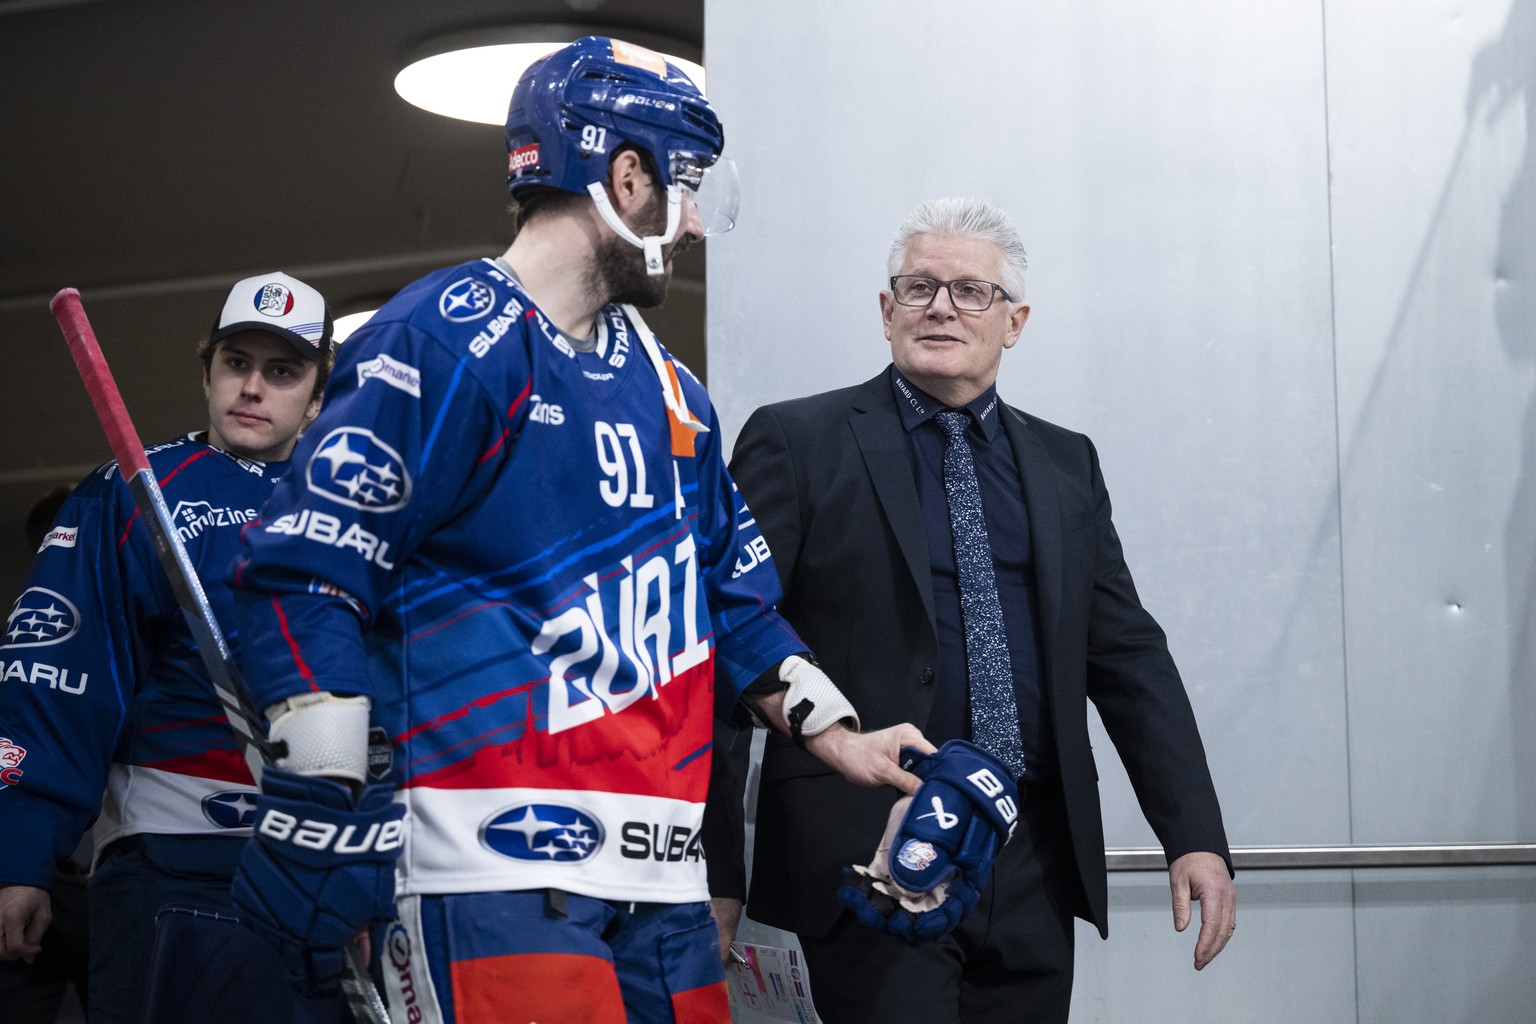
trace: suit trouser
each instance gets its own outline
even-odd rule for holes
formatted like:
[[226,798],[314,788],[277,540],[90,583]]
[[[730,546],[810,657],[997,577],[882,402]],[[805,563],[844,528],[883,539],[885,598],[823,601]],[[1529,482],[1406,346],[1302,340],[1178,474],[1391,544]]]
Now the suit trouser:
[[978,904],[949,936],[915,947],[864,925],[845,910],[826,938],[799,937],[808,965],[815,1009],[825,1024],[1066,1024],[1073,980],[1073,895],[1079,891],[1057,788],[1050,785],[1048,797],[1037,787],[1026,787],[1018,828],[995,862],[991,878]]

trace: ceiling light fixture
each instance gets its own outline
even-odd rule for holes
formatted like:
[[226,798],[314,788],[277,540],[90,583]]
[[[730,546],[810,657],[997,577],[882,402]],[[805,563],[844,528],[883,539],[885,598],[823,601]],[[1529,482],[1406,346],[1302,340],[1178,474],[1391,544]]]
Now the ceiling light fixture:
[[458,34],[429,42],[395,77],[394,86],[401,98],[429,112],[462,120],[497,126],[504,125],[513,89],[527,66],[554,50],[584,35],[610,35],[657,51],[686,72],[701,92],[705,91],[704,68],[697,62],[701,57],[698,48],[683,41],[650,33],[585,26],[536,24],[510,28]]

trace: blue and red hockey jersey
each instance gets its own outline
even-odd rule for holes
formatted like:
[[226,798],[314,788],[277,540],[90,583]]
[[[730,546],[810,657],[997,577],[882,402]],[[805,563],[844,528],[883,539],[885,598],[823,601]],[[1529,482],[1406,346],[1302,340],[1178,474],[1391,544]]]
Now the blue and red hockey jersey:
[[[95,834],[98,849],[126,834],[249,833],[254,806],[252,777],[225,718],[138,510],[113,462],[88,475],[65,502],[31,567],[24,590],[10,610],[0,651],[0,835],[0,883],[51,886],[56,861],[68,856],[100,808]],[[235,615],[224,576],[240,549],[239,532],[255,519],[288,462],[262,464],[237,458],[188,436],[148,450],[149,462],[219,624],[232,631]],[[238,651],[240,638],[231,631],[228,641]]]
[[[497,262],[485,260],[443,270],[407,287],[342,347],[320,417],[293,454],[293,469],[245,536],[249,554],[234,582],[246,642],[243,667],[259,706],[315,689],[369,695],[390,754],[377,765],[408,806],[409,837],[398,875],[401,894],[556,888],[603,898],[679,903],[708,897],[698,836],[708,779],[713,701],[726,708],[760,674],[805,646],[773,609],[780,588],[763,540],[723,465],[718,426],[702,385],[658,349],[643,345],[639,317],[616,305],[600,311],[596,351],[575,351]],[[690,409],[709,429],[696,434],[682,422]]]

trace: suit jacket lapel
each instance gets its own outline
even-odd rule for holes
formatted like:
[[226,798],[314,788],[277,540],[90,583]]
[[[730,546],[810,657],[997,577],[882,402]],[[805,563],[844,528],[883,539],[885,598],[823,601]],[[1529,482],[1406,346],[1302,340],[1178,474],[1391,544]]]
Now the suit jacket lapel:
[[858,390],[849,423],[879,501],[891,526],[893,534],[914,579],[930,624],[934,621],[931,572],[909,449],[896,407],[888,373],[883,372]]
[[1063,592],[1062,520],[1055,472],[1042,444],[1029,428],[1025,416],[1011,407],[1002,405],[1002,421],[1011,443],[1022,483],[1025,506],[1028,513],[1040,619],[1039,626],[1045,664],[1049,667],[1052,653],[1052,640],[1056,634]]

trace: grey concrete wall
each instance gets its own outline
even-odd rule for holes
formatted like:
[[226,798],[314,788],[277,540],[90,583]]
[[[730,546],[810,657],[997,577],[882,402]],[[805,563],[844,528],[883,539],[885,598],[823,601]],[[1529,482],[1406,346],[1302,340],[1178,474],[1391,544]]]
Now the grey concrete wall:
[[[1536,322],[1531,299],[1536,280],[1536,0],[1395,5],[1373,0],[1260,3],[980,0],[946,4],[803,2],[706,6],[708,78],[745,191],[739,229],[708,245],[710,387],[728,433],[763,402],[861,381],[888,362],[876,301],[890,233],[917,202],[940,194],[982,195],[1012,212],[1030,249],[1032,316],[1019,346],[1005,355],[999,389],[1007,400],[1095,438],[1139,590],[1167,630],[1199,716],[1234,844],[1536,840],[1536,697]],[[1081,928],[1073,1021],[1529,1021],[1536,988],[1536,873],[1522,868],[1450,871],[1252,872],[1239,877],[1242,931],[1222,958],[1200,975],[1190,969],[1193,938],[1172,933],[1166,885],[1158,875],[1115,878],[1109,943]],[[1098,744],[1110,845],[1153,843],[1102,733]]]

